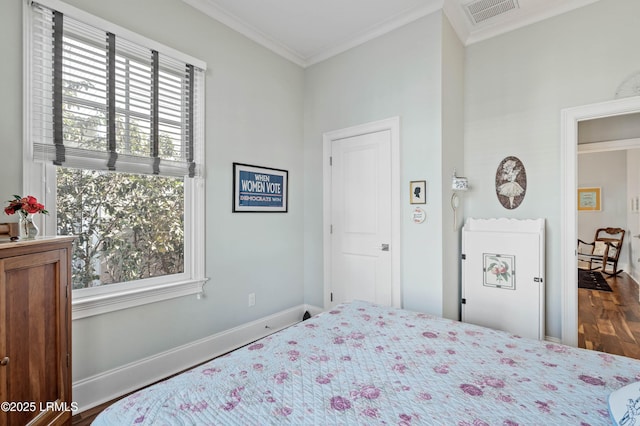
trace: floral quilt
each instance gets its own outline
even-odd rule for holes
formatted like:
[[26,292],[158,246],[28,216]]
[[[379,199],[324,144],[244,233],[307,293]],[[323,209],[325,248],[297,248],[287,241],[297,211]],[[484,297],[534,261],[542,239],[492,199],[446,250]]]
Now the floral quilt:
[[357,301],[342,305],[182,374],[122,399],[101,413],[93,425],[263,425],[280,424],[303,425],[532,425],[586,425],[611,424],[607,408],[607,397],[613,391],[640,379],[640,361],[551,343],[520,338],[507,333],[400,309],[388,308]]

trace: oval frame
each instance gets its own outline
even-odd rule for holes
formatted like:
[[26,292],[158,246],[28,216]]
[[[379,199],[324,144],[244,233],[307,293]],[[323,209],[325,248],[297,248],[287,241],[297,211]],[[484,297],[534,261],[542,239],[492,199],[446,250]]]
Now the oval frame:
[[516,156],[508,156],[501,161],[496,172],[495,181],[496,195],[501,205],[508,210],[513,210],[520,206],[526,194],[527,184],[526,170],[522,162]]

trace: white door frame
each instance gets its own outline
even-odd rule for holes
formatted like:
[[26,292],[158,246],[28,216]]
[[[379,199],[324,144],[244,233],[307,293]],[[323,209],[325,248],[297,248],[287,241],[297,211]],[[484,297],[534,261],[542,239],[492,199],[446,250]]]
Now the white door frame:
[[577,237],[577,206],[576,202],[577,180],[577,159],[578,123],[582,121],[614,116],[636,113],[640,112],[640,96],[611,101],[563,109],[561,113],[561,164],[562,168],[561,177],[563,181],[561,198],[561,277],[563,285],[562,296],[562,343],[572,346],[578,346],[578,305],[576,245]]
[[400,117],[394,117],[390,118],[351,127],[328,132],[323,134],[323,244],[324,270],[324,308],[330,307],[331,277],[332,268],[331,261],[331,202],[331,169],[330,160],[332,143],[341,139],[388,130],[391,135],[391,227],[391,239],[390,243],[392,276],[392,306],[401,307],[400,243],[400,214],[401,210],[400,197]]

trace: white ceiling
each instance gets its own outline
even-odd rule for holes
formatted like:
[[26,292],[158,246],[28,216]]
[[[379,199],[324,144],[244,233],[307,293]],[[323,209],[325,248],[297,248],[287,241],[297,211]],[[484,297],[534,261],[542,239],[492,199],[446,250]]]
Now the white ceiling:
[[[182,0],[188,4],[290,60],[304,67],[321,61],[422,17],[443,9],[463,43],[468,45],[568,11],[599,0]],[[477,23],[473,21],[467,6],[472,3],[483,9],[503,12]]]

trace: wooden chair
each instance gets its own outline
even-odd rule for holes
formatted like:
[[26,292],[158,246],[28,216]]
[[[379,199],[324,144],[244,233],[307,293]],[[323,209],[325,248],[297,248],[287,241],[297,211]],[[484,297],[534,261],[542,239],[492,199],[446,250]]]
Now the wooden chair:
[[[618,270],[617,266],[625,234],[625,230],[621,228],[601,228],[596,231],[593,242],[588,243],[578,239],[578,260],[589,267],[582,269],[594,270],[599,269],[603,273],[612,276],[618,275],[623,270]],[[608,266],[610,270],[607,270]]]

